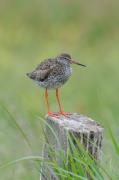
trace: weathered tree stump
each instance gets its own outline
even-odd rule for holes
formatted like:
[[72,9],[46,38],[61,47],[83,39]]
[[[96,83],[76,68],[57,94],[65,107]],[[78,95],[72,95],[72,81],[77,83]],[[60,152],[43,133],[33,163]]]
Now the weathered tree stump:
[[[103,130],[104,130],[100,125],[100,124],[90,118],[80,114],[74,113],[70,115],[69,114],[69,118],[63,117],[65,116],[60,116],[57,118],[49,116],[46,117],[46,122],[48,125],[49,126],[46,125],[45,133],[46,135],[46,140],[47,142],[44,146],[44,150],[43,155],[45,160],[46,160],[50,159],[49,148],[47,145],[47,143],[49,144],[55,152],[58,152],[59,148],[61,148],[62,148],[65,154],[67,155],[67,151],[69,147],[69,145],[68,134],[71,133],[79,140],[81,144],[83,144],[86,149],[96,160],[100,160],[101,156],[102,141],[103,135]],[[50,169],[43,165],[42,172],[42,174],[40,178],[42,180],[56,180],[58,179],[51,168]],[[58,163],[61,164],[59,155],[57,158]],[[59,146],[60,143],[60,147]]]

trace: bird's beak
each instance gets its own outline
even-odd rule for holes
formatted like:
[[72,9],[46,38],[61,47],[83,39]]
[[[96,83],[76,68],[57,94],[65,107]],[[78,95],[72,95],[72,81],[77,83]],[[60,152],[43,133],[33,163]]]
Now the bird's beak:
[[86,65],[80,63],[73,60],[70,60],[71,65],[72,64],[76,64],[81,66],[86,67]]

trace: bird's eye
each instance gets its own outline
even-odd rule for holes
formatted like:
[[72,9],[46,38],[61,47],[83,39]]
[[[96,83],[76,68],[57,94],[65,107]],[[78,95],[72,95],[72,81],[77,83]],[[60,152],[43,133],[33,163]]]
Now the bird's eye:
[[70,60],[66,57],[64,57],[65,60]]

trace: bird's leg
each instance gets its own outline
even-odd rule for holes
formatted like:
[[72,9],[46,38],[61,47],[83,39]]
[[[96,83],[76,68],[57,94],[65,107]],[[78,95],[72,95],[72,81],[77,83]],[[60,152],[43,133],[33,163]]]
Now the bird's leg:
[[54,113],[50,111],[50,105],[48,99],[48,91],[46,87],[45,94],[45,98],[48,110],[48,115],[53,116],[57,116],[57,113]]
[[59,96],[58,88],[56,88],[56,96],[58,103],[59,108],[61,115],[63,113],[62,108],[60,103]]
[[57,87],[56,89],[56,97],[58,102],[60,113],[61,114],[65,116],[69,115],[71,113],[67,113],[63,112],[60,102],[59,97],[59,92]]
[[45,94],[45,98],[48,110],[48,115],[51,115],[52,114],[50,110],[50,107],[48,99],[48,92],[46,87]]

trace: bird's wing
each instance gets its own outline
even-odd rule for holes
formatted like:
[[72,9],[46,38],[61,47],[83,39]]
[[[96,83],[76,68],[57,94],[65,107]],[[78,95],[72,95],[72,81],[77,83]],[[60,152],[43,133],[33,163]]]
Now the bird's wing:
[[35,80],[37,80],[44,81],[48,76],[52,70],[54,66],[54,60],[52,59],[47,59],[45,60],[39,64],[33,72],[35,73]]
[[43,81],[47,78],[50,73],[51,70],[49,69],[43,69],[45,70],[40,70],[36,71],[36,80]]
[[54,60],[49,58],[50,59],[46,59],[39,64],[36,68],[35,70],[42,70],[49,69],[53,66],[54,62]]

